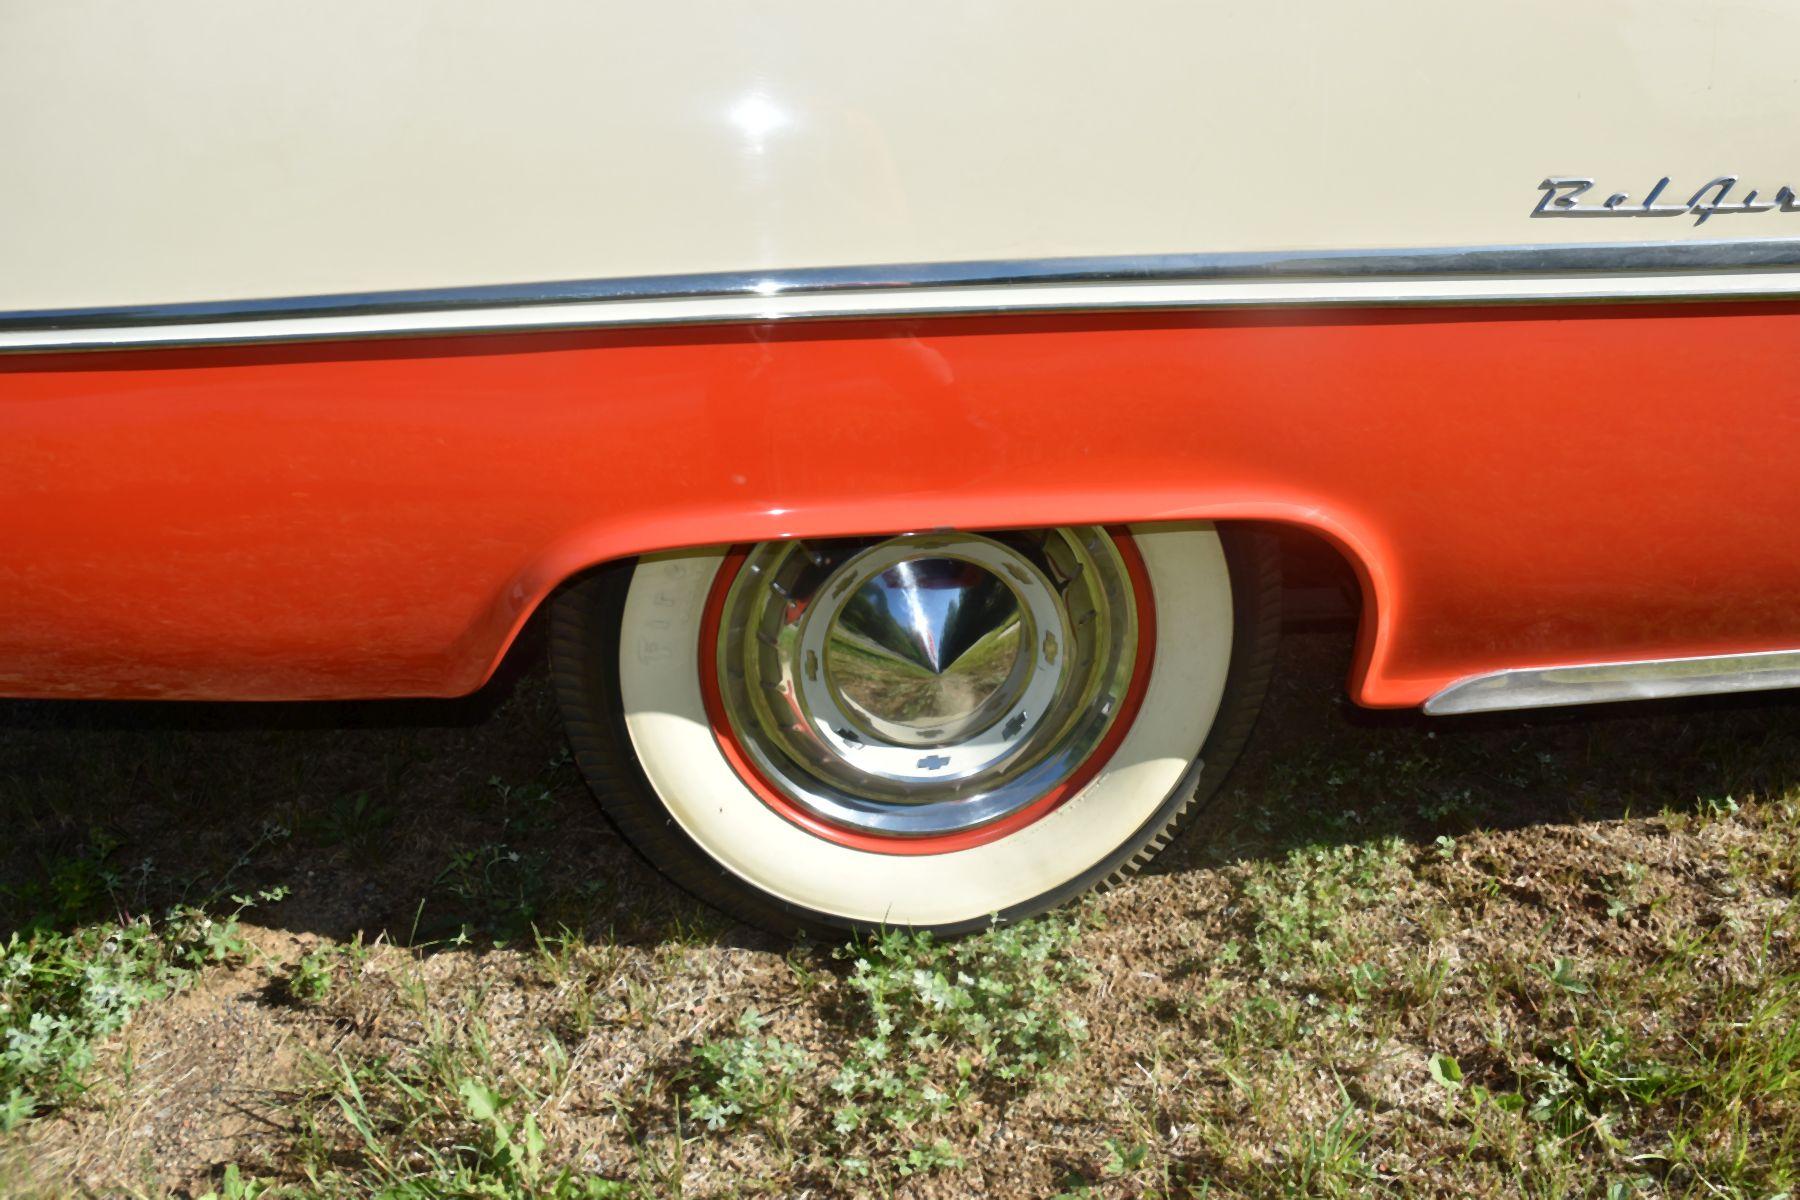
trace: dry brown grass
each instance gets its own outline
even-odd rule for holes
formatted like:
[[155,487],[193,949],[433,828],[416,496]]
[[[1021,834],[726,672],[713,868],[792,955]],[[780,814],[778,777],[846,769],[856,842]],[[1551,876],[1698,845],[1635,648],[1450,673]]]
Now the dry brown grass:
[[[542,680],[530,675],[494,703],[264,710],[10,706],[0,715],[8,921],[52,911],[72,929],[230,890],[286,885],[288,898],[244,913],[249,950],[139,1009],[123,1034],[105,1042],[88,1091],[0,1140],[0,1179],[12,1194],[199,1195],[222,1187],[225,1165],[291,1195],[1058,1195],[1776,1196],[1800,1177],[1800,702],[1784,697],[1446,723],[1357,711],[1337,700],[1348,640],[1316,631],[1289,638],[1275,694],[1246,761],[1204,824],[1153,873],[1026,943],[992,941],[958,949],[789,947],[731,925],[673,892],[616,841],[568,765]],[[868,1073],[877,1012],[867,973],[903,990],[919,966],[995,985],[993,1005],[954,1023],[892,991],[894,1094],[833,1087],[847,1065]],[[1031,1025],[991,1037],[991,1020],[1030,1009]],[[869,1121],[841,1130],[847,1096]]]

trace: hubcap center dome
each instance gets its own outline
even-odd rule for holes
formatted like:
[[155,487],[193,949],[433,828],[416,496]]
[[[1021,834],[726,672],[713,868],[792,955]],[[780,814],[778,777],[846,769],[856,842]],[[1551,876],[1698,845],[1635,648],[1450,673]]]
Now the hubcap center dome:
[[1014,589],[998,574],[975,562],[953,557],[923,556],[901,560],[864,582],[838,612],[825,641],[825,665],[831,687],[848,714],[870,734],[884,741],[912,746],[943,746],[981,730],[1011,708],[1028,681],[1032,657],[1028,617]]

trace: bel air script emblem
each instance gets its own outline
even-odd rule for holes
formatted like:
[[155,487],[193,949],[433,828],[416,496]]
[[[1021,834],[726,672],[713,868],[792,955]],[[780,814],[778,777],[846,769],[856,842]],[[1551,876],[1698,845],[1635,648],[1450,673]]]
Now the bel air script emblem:
[[1545,192],[1530,216],[1547,218],[1558,217],[1672,217],[1694,214],[1696,226],[1714,215],[1757,213],[1769,211],[1800,212],[1800,199],[1791,187],[1781,186],[1771,199],[1761,200],[1756,189],[1749,190],[1740,201],[1728,199],[1738,182],[1737,175],[1716,177],[1703,185],[1684,202],[1661,202],[1671,178],[1663,176],[1640,202],[1632,203],[1628,193],[1614,193],[1601,203],[1582,203],[1580,198],[1594,187],[1593,179],[1574,177],[1548,177],[1537,186]]

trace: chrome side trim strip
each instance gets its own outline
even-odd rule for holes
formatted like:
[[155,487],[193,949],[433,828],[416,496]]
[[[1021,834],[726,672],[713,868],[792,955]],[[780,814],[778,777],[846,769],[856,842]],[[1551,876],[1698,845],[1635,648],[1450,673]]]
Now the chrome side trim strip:
[[843,318],[1140,309],[1463,304],[1771,298],[1800,295],[1800,239],[1097,257],[829,268],[664,276],[147,306],[0,313],[0,351],[70,350],[486,332]]
[[1800,688],[1800,650],[1781,651],[1570,666],[1513,669],[1473,676],[1451,683],[1424,702],[1424,711],[1434,716],[1687,696]]

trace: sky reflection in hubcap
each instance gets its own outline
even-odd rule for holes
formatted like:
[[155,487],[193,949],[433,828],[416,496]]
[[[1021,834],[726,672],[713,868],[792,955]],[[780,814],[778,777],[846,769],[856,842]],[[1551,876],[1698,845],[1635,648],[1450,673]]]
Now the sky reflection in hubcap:
[[1007,710],[1023,685],[1017,666],[1025,617],[1014,590],[996,574],[973,562],[945,557],[923,557],[902,561],[867,581],[842,609],[826,642],[826,661],[833,688],[859,723],[890,740],[919,746],[947,744],[989,723]]

